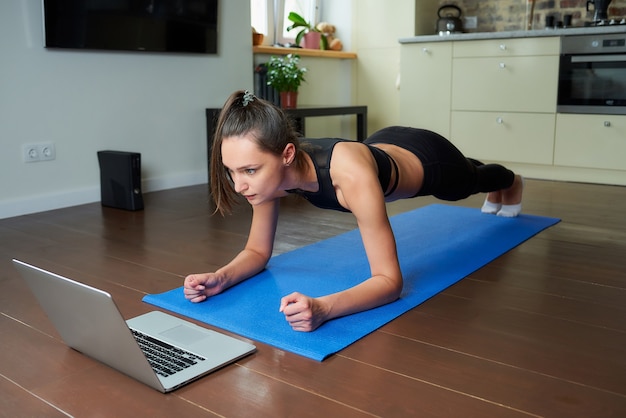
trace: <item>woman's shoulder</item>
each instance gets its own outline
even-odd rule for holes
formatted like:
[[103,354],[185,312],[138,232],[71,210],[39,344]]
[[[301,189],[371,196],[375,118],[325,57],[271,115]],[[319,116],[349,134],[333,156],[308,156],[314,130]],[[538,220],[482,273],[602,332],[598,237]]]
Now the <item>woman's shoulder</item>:
[[321,150],[328,149],[332,150],[337,143],[344,142],[349,142],[349,140],[340,138],[332,138],[328,137],[320,138],[307,138],[303,137],[298,139],[303,148],[308,150],[315,149]]
[[370,150],[370,147],[360,142],[352,141],[337,143],[332,154],[331,167],[336,178],[342,173],[348,174],[348,178],[362,177],[366,173],[370,172],[376,176],[377,170],[374,156]]
[[337,144],[349,141],[348,140],[337,138],[301,138],[300,142],[302,150],[309,154],[315,165],[319,168],[329,168],[331,159]]

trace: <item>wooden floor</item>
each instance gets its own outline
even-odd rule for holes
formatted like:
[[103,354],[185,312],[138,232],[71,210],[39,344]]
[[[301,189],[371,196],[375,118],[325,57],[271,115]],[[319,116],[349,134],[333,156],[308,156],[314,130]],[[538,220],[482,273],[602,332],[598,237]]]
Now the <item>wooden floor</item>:
[[[327,417],[402,416],[437,417],[626,417],[626,188],[528,180],[523,212],[562,218],[562,222],[536,236],[450,288],[321,363],[257,343],[258,352],[166,396],[66,347],[9,261],[18,258],[106,290],[114,295],[125,318],[155,309],[141,302],[142,295],[179,287],[185,274],[213,270],[228,260],[243,246],[248,228],[249,207],[229,218],[211,217],[205,185],[145,194],[145,211],[133,212],[104,208],[95,204],[0,220],[0,416],[14,417],[67,416],[126,416]],[[283,205],[276,248],[278,254],[356,227],[351,215],[316,209],[302,201],[290,200]],[[390,215],[435,202],[431,197],[389,204]],[[467,206],[480,206],[482,195],[458,203]]]

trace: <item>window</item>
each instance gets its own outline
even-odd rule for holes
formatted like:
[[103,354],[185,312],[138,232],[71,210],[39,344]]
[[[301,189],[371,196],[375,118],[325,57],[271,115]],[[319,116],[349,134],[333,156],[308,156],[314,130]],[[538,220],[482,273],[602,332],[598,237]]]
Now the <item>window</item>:
[[287,19],[289,12],[293,11],[303,16],[305,20],[317,23],[319,19],[320,0],[251,0],[251,18],[252,26],[259,32],[265,34],[265,44],[281,43],[282,44],[294,41],[296,32],[287,32],[286,29],[292,23]]
[[269,39],[273,38],[268,29],[273,26],[273,7],[269,7],[273,0],[251,0],[251,26],[256,29],[256,31],[265,35],[265,39]]

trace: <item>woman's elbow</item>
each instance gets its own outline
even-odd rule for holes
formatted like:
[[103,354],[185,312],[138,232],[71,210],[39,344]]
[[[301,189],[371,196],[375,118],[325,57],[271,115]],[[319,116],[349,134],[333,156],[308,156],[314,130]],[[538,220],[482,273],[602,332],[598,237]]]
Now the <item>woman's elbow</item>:
[[397,277],[399,278],[391,279],[389,281],[389,288],[388,293],[389,297],[389,301],[392,302],[400,298],[401,294],[403,290],[403,281],[402,277]]
[[400,297],[402,293],[403,289],[402,283],[400,283],[394,290],[392,293],[394,301],[400,298]]

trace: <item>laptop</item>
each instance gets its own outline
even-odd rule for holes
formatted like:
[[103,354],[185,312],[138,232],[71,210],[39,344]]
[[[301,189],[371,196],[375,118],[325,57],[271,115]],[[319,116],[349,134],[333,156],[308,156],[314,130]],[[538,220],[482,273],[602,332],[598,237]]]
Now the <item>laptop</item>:
[[167,393],[252,353],[257,349],[254,345],[220,333],[197,326],[190,322],[159,311],[153,311],[125,321],[109,293],[14,259],[13,263],[27,283],[66,344],[70,347],[103,363],[163,393]]

